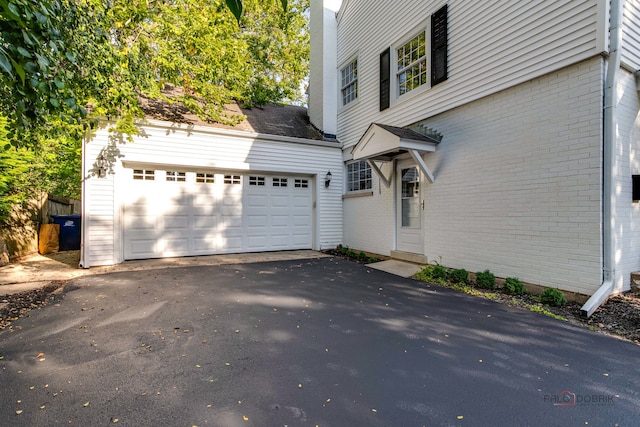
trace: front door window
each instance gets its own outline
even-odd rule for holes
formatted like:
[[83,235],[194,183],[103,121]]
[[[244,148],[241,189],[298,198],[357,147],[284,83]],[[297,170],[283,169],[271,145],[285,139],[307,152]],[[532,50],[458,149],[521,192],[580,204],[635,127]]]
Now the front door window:
[[402,194],[401,199],[401,226],[408,228],[418,228],[420,225],[419,184],[419,174],[416,167],[401,169],[401,190]]

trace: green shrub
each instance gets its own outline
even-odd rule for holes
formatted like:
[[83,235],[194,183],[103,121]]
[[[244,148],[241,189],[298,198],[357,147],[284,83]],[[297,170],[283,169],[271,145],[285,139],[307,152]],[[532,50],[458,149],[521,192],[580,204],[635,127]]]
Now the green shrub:
[[552,306],[560,306],[564,305],[567,301],[564,295],[557,289],[552,288],[548,288],[544,290],[540,296],[540,302]]
[[356,258],[357,255],[355,251],[349,249],[348,251],[347,249],[346,256],[348,256],[350,258]]
[[358,259],[362,261],[366,261],[368,258],[368,257],[364,251],[360,251],[358,255]]
[[522,282],[517,278],[507,278],[504,283],[503,287],[503,291],[505,294],[516,295],[520,295],[524,293],[524,286]]
[[[445,272],[445,278],[446,276],[446,270],[444,267],[436,265],[427,265],[419,271],[414,277],[419,280],[430,282],[442,283],[444,280],[442,277],[442,268]],[[437,267],[441,267],[438,270]]]
[[477,287],[484,289],[494,289],[496,284],[495,275],[488,270],[483,271],[485,272],[476,272],[476,280],[475,282]]
[[447,269],[444,267],[440,265],[436,265],[432,267],[431,275],[433,279],[447,280]]
[[347,253],[349,249],[347,246],[339,245],[338,244],[338,249],[341,255],[347,255]]
[[453,282],[454,283],[466,283],[468,279],[468,272],[464,269],[457,269],[449,271],[448,277],[449,281]]

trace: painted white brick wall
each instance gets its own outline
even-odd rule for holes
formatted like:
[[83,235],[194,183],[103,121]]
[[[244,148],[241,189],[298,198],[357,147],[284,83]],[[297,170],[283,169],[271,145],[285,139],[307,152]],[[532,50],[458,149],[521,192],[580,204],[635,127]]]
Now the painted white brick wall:
[[618,174],[616,197],[616,212],[617,232],[615,249],[616,253],[616,272],[615,291],[621,291],[630,289],[630,272],[640,271],[640,203],[632,203],[632,175],[640,174],[640,100],[633,75],[622,70],[619,87],[620,101],[618,108],[619,141],[617,162]]
[[[425,256],[449,266],[475,271],[487,269],[502,277],[519,277],[522,281],[588,294],[593,293],[601,284],[601,136],[602,60],[597,57],[500,92],[426,120],[424,124],[441,132],[444,137],[436,152],[425,156],[428,165],[435,174],[435,183],[423,185],[426,202],[424,220]],[[393,190],[382,187],[380,195],[375,187],[373,197],[360,199],[345,199],[345,243],[361,249],[387,254],[393,247]],[[357,219],[349,218],[352,214],[360,215]]]
[[[343,244],[357,250],[364,250],[378,254],[388,256],[393,248],[395,232],[393,226],[389,226],[395,222],[394,203],[394,194],[393,187],[387,189],[374,172],[372,183],[373,196],[350,198],[345,198],[343,202],[344,212]],[[383,170],[388,173],[390,169],[387,165]]]

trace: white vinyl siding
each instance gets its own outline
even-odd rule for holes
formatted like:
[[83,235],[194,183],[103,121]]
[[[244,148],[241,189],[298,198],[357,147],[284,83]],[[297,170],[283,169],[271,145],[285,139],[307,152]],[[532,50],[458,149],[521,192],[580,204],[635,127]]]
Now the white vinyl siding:
[[640,69],[640,1],[635,1],[627,0],[625,3],[625,7],[623,21],[623,26],[622,55],[621,62],[634,70]]
[[[394,3],[394,13],[389,13],[389,3],[382,0],[372,0],[365,2],[348,1],[339,15],[338,28],[338,64],[346,60],[354,51],[358,51],[358,104],[351,108],[340,111],[338,117],[338,138],[348,147],[354,145],[371,122],[392,123],[396,126],[405,126],[430,116],[478,99],[599,54],[602,34],[598,31],[598,1],[577,1],[561,2],[550,0],[532,2],[503,0],[487,2],[475,2],[460,0],[441,1],[403,0]],[[379,55],[396,41],[422,29],[429,16],[448,3],[448,80],[430,88],[419,96],[409,96],[384,111],[379,112]]]
[[[305,176],[312,191],[313,201],[315,205],[313,225],[313,249],[323,249],[335,247],[342,240],[342,199],[344,175],[341,171],[343,166],[341,149],[338,144],[294,138],[265,136],[243,132],[231,131],[205,126],[187,126],[151,120],[146,120],[142,126],[144,137],[135,136],[133,143],[113,145],[112,134],[105,128],[98,130],[85,145],[86,170],[90,171],[101,150],[116,150],[114,174],[108,174],[106,178],[98,178],[90,175],[84,182],[83,232],[84,260],[85,267],[118,263],[123,260],[121,239],[124,207],[124,197],[131,179],[124,179],[124,168],[146,171],[163,170],[192,173],[194,188],[204,190],[210,185],[243,186],[237,181],[254,174],[254,170],[288,180],[292,188],[296,176]],[[329,189],[320,184],[329,169],[333,174],[333,180]],[[167,182],[163,171],[160,177],[156,174],[153,178],[167,184],[184,185],[180,182]],[[223,171],[219,176],[213,176],[211,171]],[[224,184],[225,176],[230,183]]]

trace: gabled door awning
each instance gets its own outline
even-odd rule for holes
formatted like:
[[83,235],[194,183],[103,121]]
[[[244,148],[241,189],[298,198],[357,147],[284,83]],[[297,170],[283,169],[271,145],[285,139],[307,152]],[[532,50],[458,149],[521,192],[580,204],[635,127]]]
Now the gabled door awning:
[[391,177],[386,177],[375,162],[387,162],[392,161],[398,156],[408,153],[414,160],[430,182],[434,182],[434,176],[427,166],[422,157],[423,153],[436,151],[439,139],[422,134],[410,129],[372,123],[351,151],[354,160],[367,160],[378,176],[384,181],[385,185],[389,188],[391,181]]

